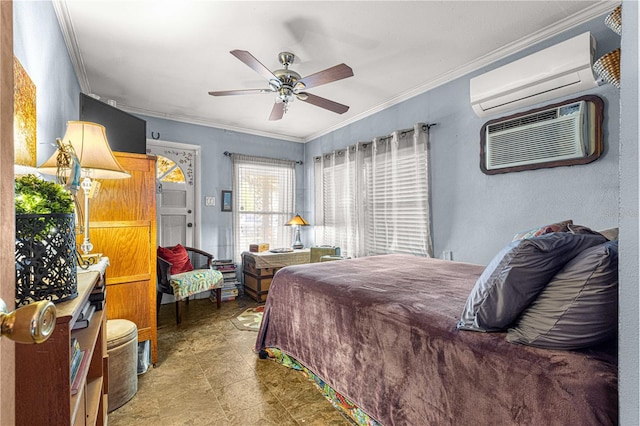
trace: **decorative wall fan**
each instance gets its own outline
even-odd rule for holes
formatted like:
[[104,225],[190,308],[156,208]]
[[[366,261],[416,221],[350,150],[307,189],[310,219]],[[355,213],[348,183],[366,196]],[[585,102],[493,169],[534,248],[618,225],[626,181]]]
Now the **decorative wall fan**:
[[284,68],[272,72],[247,51],[233,49],[230,53],[269,81],[269,88],[263,89],[247,89],[223,91],[210,91],[209,95],[216,96],[241,95],[263,93],[275,93],[277,97],[268,120],[278,120],[282,118],[290,103],[296,98],[300,100],[336,113],[342,114],[349,110],[348,106],[338,103],[304,91],[311,88],[353,76],[353,72],[351,68],[343,63],[302,78],[297,72],[289,69],[295,58],[295,54],[288,52],[281,52],[278,56],[280,62]]

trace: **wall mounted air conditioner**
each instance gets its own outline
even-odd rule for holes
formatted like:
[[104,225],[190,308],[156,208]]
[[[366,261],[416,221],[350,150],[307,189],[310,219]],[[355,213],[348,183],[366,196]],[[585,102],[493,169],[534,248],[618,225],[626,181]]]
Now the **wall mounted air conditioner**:
[[476,77],[470,79],[470,99],[474,112],[480,117],[491,115],[543,102],[589,89],[598,86],[592,70],[593,58],[595,54],[595,39],[587,32],[580,35],[498,68]]
[[481,137],[481,169],[488,174],[502,173],[536,168],[588,163],[598,158],[603,150],[601,123],[602,123],[603,102],[598,96],[584,96],[584,97],[504,118],[490,121],[483,126]]

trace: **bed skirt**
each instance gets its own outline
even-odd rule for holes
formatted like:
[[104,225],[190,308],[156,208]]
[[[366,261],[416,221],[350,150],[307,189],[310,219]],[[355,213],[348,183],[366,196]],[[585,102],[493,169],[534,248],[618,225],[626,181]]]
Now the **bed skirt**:
[[336,409],[349,418],[359,426],[383,426],[354,403],[329,386],[325,381],[294,358],[288,355],[278,348],[266,348],[259,353],[260,358],[273,360],[281,364],[286,367],[300,371],[310,380],[314,382],[322,394]]

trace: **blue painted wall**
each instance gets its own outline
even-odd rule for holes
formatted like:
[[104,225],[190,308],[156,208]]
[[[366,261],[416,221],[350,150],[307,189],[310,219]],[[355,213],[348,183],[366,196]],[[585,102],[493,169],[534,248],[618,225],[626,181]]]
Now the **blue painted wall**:
[[640,374],[638,366],[640,365],[640,337],[639,316],[640,288],[639,284],[640,258],[638,241],[640,216],[639,187],[639,158],[638,141],[640,141],[640,130],[639,71],[640,67],[638,39],[638,24],[640,20],[640,13],[637,1],[624,1],[621,55],[621,109],[620,120],[621,124],[620,143],[620,206],[618,211],[620,227],[619,290],[619,394],[621,411],[620,425],[640,425]]

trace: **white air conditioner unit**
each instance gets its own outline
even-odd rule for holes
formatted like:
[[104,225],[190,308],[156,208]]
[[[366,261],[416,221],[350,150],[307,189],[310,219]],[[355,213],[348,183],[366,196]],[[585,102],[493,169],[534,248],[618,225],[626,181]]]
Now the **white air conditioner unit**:
[[487,171],[533,164],[552,162],[587,157],[590,153],[591,139],[589,133],[588,106],[584,100],[572,103],[505,120],[485,125],[485,166]]
[[470,80],[470,98],[473,110],[480,117],[496,114],[580,92],[598,86],[592,70],[592,61],[595,54],[595,39],[587,32],[580,35],[488,72]]

